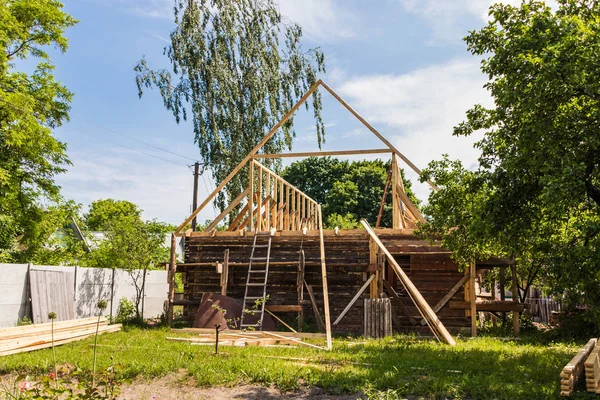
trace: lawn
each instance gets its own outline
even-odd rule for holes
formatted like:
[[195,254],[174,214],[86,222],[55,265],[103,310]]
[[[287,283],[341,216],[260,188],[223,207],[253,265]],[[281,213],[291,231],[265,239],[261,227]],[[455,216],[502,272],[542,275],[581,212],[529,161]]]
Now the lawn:
[[[320,386],[333,394],[365,392],[371,398],[395,398],[414,395],[430,398],[512,399],[545,399],[558,397],[560,370],[579,349],[580,344],[517,342],[491,338],[459,339],[456,347],[407,336],[396,336],[381,340],[335,339],[333,352],[305,347],[285,348],[251,347],[221,347],[219,356],[214,354],[214,346],[196,346],[183,342],[166,341],[166,337],[176,335],[166,329],[126,328],[120,332],[99,336],[99,370],[114,364],[122,366],[121,373],[124,378],[159,377],[185,369],[201,386],[234,385],[241,383],[256,383],[264,385],[274,385],[284,391],[293,390],[302,385]],[[17,373],[44,373],[52,370],[52,350],[42,350],[0,358],[0,374]],[[71,363],[84,370],[92,370],[93,338],[56,347],[57,363]],[[596,398],[583,393],[576,398]]]

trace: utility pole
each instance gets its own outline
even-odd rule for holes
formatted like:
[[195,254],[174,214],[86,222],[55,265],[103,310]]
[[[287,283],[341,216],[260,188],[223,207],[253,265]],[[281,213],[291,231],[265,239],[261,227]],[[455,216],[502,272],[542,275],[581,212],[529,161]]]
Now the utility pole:
[[[195,211],[198,206],[197,204],[198,196],[198,188],[199,170],[199,166],[200,164],[197,160],[194,165],[194,176],[193,195],[193,199],[192,212]],[[195,215],[193,219],[191,222],[191,226],[192,232],[196,230],[197,217]]]

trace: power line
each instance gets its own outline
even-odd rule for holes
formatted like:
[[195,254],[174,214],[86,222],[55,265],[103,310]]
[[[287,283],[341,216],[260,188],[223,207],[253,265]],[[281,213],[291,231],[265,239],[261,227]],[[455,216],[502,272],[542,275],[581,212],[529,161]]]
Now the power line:
[[[178,166],[189,167],[187,164],[177,162],[164,158],[124,145],[96,135],[89,132],[84,131],[80,131],[80,132],[103,140],[114,145],[119,146],[138,153],[157,159],[161,161],[173,164]],[[0,98],[4,103],[16,109],[29,114],[30,111],[25,109],[10,102],[3,98]],[[162,151],[170,152],[166,150]]]
[[133,140],[145,145],[164,152],[183,158],[196,162],[198,160],[196,159],[167,150],[160,147],[131,136],[125,134],[99,124],[88,120],[81,114],[72,112],[71,114],[75,115],[80,117],[82,121],[88,124],[107,131],[117,135],[122,136],[131,140]]

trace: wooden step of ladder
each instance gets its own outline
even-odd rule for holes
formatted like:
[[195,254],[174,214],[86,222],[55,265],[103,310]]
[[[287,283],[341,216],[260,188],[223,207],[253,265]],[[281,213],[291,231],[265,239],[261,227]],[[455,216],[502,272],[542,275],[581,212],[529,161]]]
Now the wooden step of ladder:
[[[266,289],[268,277],[271,245],[272,236],[271,232],[257,232],[254,237],[253,245],[250,257],[240,325],[241,329],[252,328],[258,330],[262,329],[265,310],[266,296]],[[259,319],[252,318],[259,313]]]

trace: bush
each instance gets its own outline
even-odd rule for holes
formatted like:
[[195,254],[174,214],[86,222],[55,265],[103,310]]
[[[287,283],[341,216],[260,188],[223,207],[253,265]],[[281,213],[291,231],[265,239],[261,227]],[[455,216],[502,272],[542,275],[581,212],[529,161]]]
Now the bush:
[[135,304],[132,301],[125,297],[120,299],[120,300],[117,312],[116,321],[118,323],[125,323],[134,321],[136,314]]

